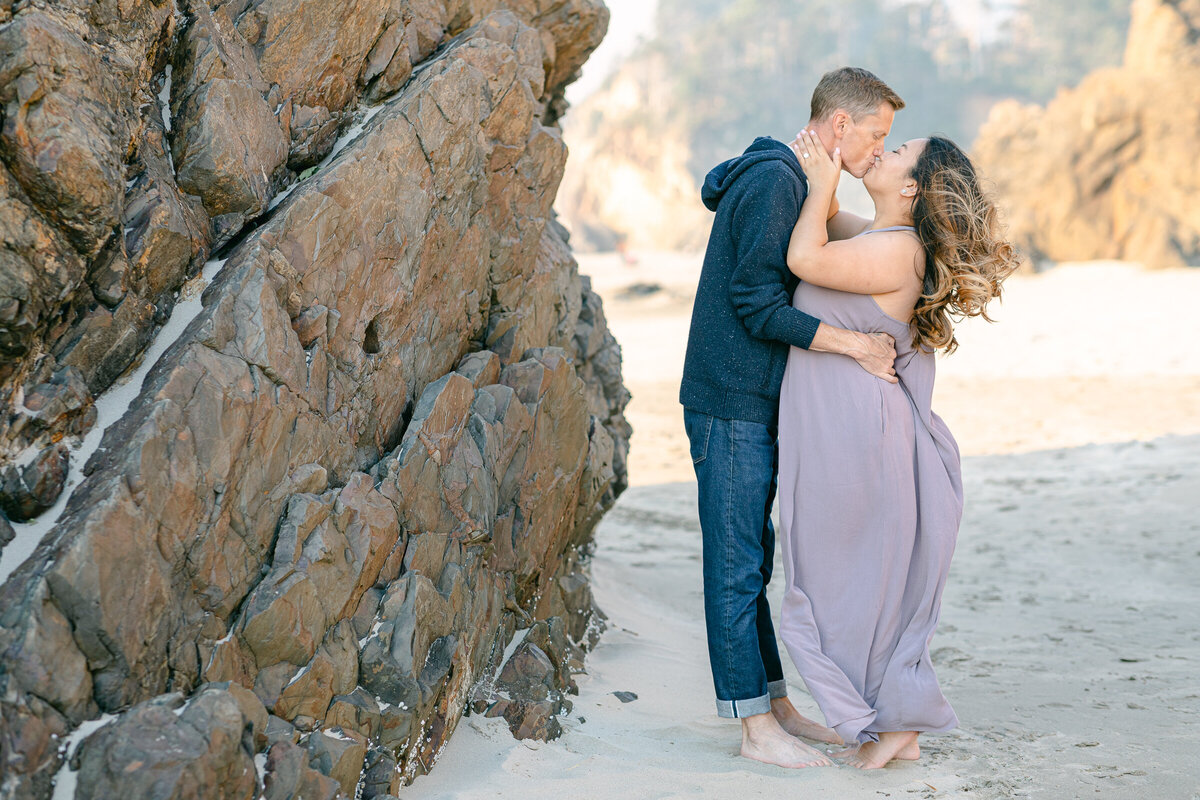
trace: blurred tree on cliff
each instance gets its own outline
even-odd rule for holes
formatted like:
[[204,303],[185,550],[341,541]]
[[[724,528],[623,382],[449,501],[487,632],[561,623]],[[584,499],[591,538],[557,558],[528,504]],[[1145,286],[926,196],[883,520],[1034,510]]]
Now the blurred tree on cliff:
[[697,179],[715,163],[740,150],[756,135],[790,136],[809,119],[808,104],[812,87],[823,72],[845,64],[861,65],[878,73],[904,97],[910,108],[898,117],[892,134],[897,141],[938,131],[969,145],[992,103],[1003,97],[1043,103],[1061,86],[1074,84],[1096,67],[1120,63],[1129,17],[1129,0],[1019,0],[998,30],[970,33],[957,23],[946,0],[659,0],[657,35],[632,57],[624,69],[649,70],[667,81],[654,93],[662,101],[647,112],[665,129],[687,137],[691,148],[690,170]]
[[1062,87],[1076,84],[1085,75],[1100,67],[1117,65],[1121,61],[1130,20],[1131,0],[1024,0],[1017,14],[1005,24],[1001,41],[992,54],[993,67],[992,80],[997,90],[1017,91],[1034,102],[1045,103]]

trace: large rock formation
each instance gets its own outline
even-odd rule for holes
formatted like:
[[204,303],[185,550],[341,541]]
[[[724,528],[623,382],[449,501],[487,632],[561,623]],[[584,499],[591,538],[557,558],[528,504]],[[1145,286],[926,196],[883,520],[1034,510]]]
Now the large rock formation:
[[1010,101],[995,107],[973,150],[980,166],[995,183],[1009,214],[1011,232],[1024,251],[1040,261],[1122,258],[1157,268],[1200,264],[1200,209],[1193,200],[1200,194],[1200,176],[1192,166],[1200,114],[1200,3],[1195,0],[1136,0],[1123,67],[1096,71],[1075,88],[1062,91],[1047,107],[1025,106]]
[[[551,211],[567,154],[558,127],[563,89],[604,34],[608,14],[600,0],[304,0],[135,0],[129,3],[0,4],[0,183],[0,353],[0,498],[14,523],[0,522],[0,798],[42,798],[74,788],[75,797],[372,797],[390,793],[430,768],[469,703],[487,711],[497,679],[532,692],[510,712],[517,735],[552,735],[582,649],[594,644],[597,622],[586,582],[586,556],[596,522],[624,487],[628,436],[619,349]],[[515,632],[528,628],[519,654],[537,650],[551,668],[534,681],[528,655],[507,666]]]

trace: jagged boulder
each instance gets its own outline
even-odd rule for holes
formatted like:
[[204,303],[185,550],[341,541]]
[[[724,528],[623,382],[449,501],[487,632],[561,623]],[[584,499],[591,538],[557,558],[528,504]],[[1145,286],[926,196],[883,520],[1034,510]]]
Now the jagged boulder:
[[245,713],[246,700],[221,687],[205,687],[186,703],[179,694],[167,695],[139,704],[86,739],[73,759],[78,772],[75,797],[81,800],[99,800],[116,797],[136,797],[148,800],[208,800],[212,798],[253,798],[258,784],[253,760],[258,721],[265,722],[265,711],[260,706]]
[[333,800],[339,796],[342,788],[337,781],[310,765],[310,756],[307,750],[291,742],[281,741],[272,745],[268,751],[264,766],[265,776],[262,797],[266,800],[292,800],[297,797],[309,800]]
[[187,77],[171,99],[175,121],[172,151],[179,189],[200,198],[221,233],[227,235],[240,229],[247,221],[262,213],[281,182],[290,142],[267,98],[270,88],[247,42],[238,34],[224,7],[213,15],[206,2],[192,2],[193,18],[185,33],[178,58],[180,75]]
[[339,727],[334,726],[313,734],[308,740],[309,764],[323,775],[327,775],[335,781],[344,795],[353,797],[363,768],[367,748],[366,737],[354,731],[347,731]]
[[489,717],[504,717],[516,739],[555,739],[563,732],[557,716],[571,711],[572,703],[566,699],[566,694],[577,694],[578,690],[572,675],[583,670],[583,638],[572,639],[561,617],[551,617],[532,626],[504,663],[499,666],[495,677],[480,682],[472,695],[471,710]]
[[522,643],[505,665],[497,684],[497,690],[503,697],[488,710],[488,716],[504,716],[516,738],[548,740],[556,738],[563,732],[555,716],[562,710],[570,711],[570,705],[558,697],[551,697],[554,690],[554,665],[542,649],[527,641]]
[[123,141],[129,137],[132,99],[119,71],[105,66],[100,51],[70,26],[68,21],[49,13],[30,12],[19,14],[0,31],[0,101],[4,107],[3,127],[0,131],[0,158],[40,212],[61,229],[74,248],[83,256],[96,255],[119,219],[123,184]]
[[69,461],[69,450],[60,444],[44,448],[27,467],[9,466],[0,473],[0,508],[12,520],[25,522],[52,507],[62,491],[66,480]]
[[[42,538],[0,552],[0,798],[43,797],[75,778],[78,796],[324,797],[389,795],[432,766],[478,682],[495,671],[515,631],[558,615],[542,653],[575,652],[593,643],[596,626],[586,581],[586,551],[596,522],[623,487],[628,435],[619,351],[550,211],[567,156],[557,125],[563,87],[601,35],[608,14],[598,0],[354,4],[145,0],[110,19],[104,5],[22,6],[11,25],[63,25],[83,54],[68,81],[27,66],[5,74],[5,99],[55,79],[85,110],[77,125],[116,119],[103,133],[64,126],[61,132],[92,148],[87,175],[116,166],[118,192],[97,200],[80,185],[76,205],[42,202],[67,171],[47,177],[31,170],[26,130],[56,134],[33,114],[0,148],[6,166],[0,227],[15,234],[0,256],[0,348],[12,355],[0,370],[0,464],[42,450],[38,468],[8,471],[44,507],[64,444],[79,479],[60,518],[29,527]],[[126,388],[129,406],[109,425],[112,384],[165,329],[172,337]],[[66,765],[56,742],[103,713],[117,720],[87,736]],[[107,427],[87,462],[73,449],[99,418]],[[108,59],[121,65],[102,81],[87,66]]]
[[1200,264],[1200,211],[1192,199],[1200,192],[1200,176],[1186,166],[1193,158],[1195,132],[1200,126],[1200,45],[1194,33],[1200,25],[1200,3],[1193,1],[1139,0],[1133,6],[1132,21],[1123,66],[1095,72],[1075,88],[1062,90],[1045,108],[1009,102],[998,104],[985,124],[974,147],[974,155],[983,172],[994,182],[1008,214],[1013,239],[1036,261],[1127,259],[1155,268]]

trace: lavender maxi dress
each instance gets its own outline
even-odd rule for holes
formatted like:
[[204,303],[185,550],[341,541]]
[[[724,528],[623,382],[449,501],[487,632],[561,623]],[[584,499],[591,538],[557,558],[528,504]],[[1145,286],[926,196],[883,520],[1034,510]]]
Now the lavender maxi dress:
[[781,390],[779,422],[779,489],[785,588],[779,634],[826,720],[847,742],[874,740],[880,732],[908,730],[942,732],[957,726],[957,718],[939,688],[928,651],[963,509],[959,449],[944,422],[930,409],[936,366],[933,355],[914,348],[908,325],[885,314],[871,296],[830,290],[802,282],[795,292],[793,305],[833,325],[865,332],[886,332],[896,339],[898,385],[878,379],[844,356],[791,348]]

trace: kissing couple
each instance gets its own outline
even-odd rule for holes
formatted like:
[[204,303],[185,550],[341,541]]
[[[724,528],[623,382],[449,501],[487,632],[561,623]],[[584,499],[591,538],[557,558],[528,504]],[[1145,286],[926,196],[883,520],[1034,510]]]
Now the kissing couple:
[[[906,105],[896,92],[868,70],[847,67],[824,74],[813,93],[809,122],[791,144],[764,137],[708,173],[701,196],[715,217],[695,298],[680,395],[698,488],[706,630],[718,715],[742,720],[742,756],[790,768],[831,765],[831,757],[865,770],[919,757],[919,735],[952,730],[958,719],[938,686],[929,650],[961,517],[963,496],[958,445],[932,406],[936,352],[955,350],[954,318],[981,316],[1020,262],[971,161],[955,143],[935,135],[884,149],[895,114]],[[770,513],[778,492],[784,585],[779,635],[826,723],[805,719],[788,699],[766,587],[772,576],[776,535]],[[840,210],[835,193],[842,170],[862,180],[876,207],[872,220]],[[829,756],[797,737],[845,747]]]

